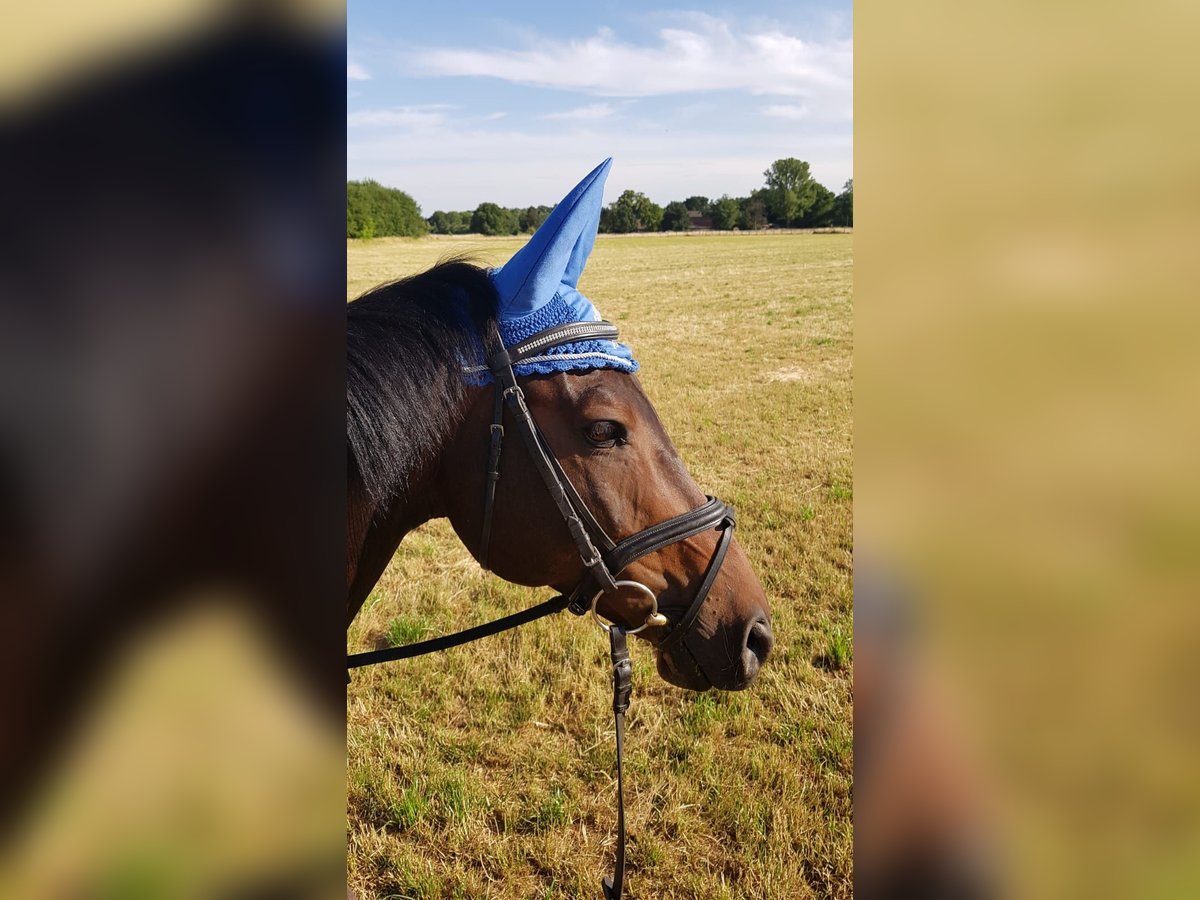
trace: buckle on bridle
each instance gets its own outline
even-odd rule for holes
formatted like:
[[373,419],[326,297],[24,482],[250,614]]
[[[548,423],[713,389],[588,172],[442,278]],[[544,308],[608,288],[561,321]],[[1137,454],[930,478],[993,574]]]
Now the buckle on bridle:
[[589,559],[583,559],[582,563],[588,570],[593,569],[604,561],[601,554],[593,545],[593,551],[594,555]]

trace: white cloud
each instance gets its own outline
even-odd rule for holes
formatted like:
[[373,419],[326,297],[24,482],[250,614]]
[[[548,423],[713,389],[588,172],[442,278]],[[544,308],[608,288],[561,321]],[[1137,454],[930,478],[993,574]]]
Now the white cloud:
[[804,118],[809,115],[809,111],[807,107],[803,105],[773,105],[764,107],[760,110],[764,115],[777,118],[791,119],[796,120]]
[[[720,20],[707,15],[671,13],[669,25],[644,43],[633,43],[605,28],[575,42],[520,32],[487,48],[451,47],[410,48],[391,62],[410,75],[492,77],[514,83],[551,87],[566,93],[518,92],[531,102],[494,112],[472,108],[479,86],[468,81],[447,82],[467,92],[461,106],[415,105],[411,87],[395,99],[412,105],[384,104],[350,113],[347,158],[349,177],[372,177],[410,192],[425,209],[472,209],[485,199],[510,206],[555,202],[583,174],[608,155],[617,159],[608,187],[609,201],[627,187],[644,192],[660,203],[694,194],[744,196],[763,183],[762,171],[775,159],[794,156],[809,160],[815,178],[835,191],[852,173],[852,45],[848,38],[806,40],[752,20]],[[664,99],[638,103],[635,98],[652,96]],[[737,127],[713,127],[728,118]]]
[[362,81],[371,80],[372,76],[362,65],[352,61],[348,61],[347,66],[347,80],[354,81]]
[[580,121],[592,121],[612,116],[618,109],[611,103],[597,103],[560,112],[543,114],[540,118],[547,119],[573,120]]
[[347,125],[351,127],[366,127],[377,126],[398,127],[412,129],[439,127],[446,122],[446,111],[455,108],[443,103],[409,107],[394,107],[358,110],[347,114]]
[[409,59],[418,72],[434,75],[492,77],[522,84],[580,91],[600,96],[637,97],[716,90],[744,90],[755,94],[804,97],[810,106],[839,113],[849,106],[852,80],[852,43],[848,38],[810,42],[778,30],[741,31],[732,23],[709,16],[689,16],[687,27],[662,28],[654,45],[623,44],[609,29],[601,29],[594,36],[579,40],[538,39],[526,49],[474,49],[450,47],[417,49]]

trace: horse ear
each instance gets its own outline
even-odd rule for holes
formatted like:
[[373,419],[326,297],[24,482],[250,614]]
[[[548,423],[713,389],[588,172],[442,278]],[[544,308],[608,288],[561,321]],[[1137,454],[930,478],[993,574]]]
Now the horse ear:
[[502,267],[491,274],[498,294],[500,318],[505,319],[519,318],[534,312],[552,299],[563,285],[572,290],[576,285],[595,242],[602,204],[604,184],[612,162],[610,157],[594,169],[558,204],[527,244]]

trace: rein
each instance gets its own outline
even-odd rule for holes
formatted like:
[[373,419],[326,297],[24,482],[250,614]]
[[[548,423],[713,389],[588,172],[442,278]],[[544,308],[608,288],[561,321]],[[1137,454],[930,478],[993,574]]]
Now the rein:
[[[496,385],[494,410],[490,433],[479,561],[487,571],[496,490],[505,433],[504,414],[506,408],[576,545],[587,572],[571,594],[557,596],[535,606],[460,632],[402,646],[348,655],[347,670],[444,650],[513,628],[566,609],[577,615],[590,614],[610,638],[617,768],[618,841],[613,875],[601,881],[606,900],[620,900],[623,891],[626,842],[622,769],[624,722],[632,691],[632,666],[625,637],[651,626],[670,626],[670,632],[659,645],[660,652],[683,650],[692,655],[686,643],[728,551],[736,521],[733,509],[712,496],[700,507],[653,525],[616,543],[605,533],[566,475],[527,406],[512,366],[556,346],[586,340],[616,340],[619,331],[611,322],[574,322],[547,329],[510,348],[505,348],[494,324],[492,338],[499,349],[489,357],[488,366]],[[688,609],[674,624],[658,610],[657,595],[642,583],[615,578],[630,564],[654,552],[714,528],[721,529],[721,536],[702,582]],[[600,596],[625,586],[649,595],[653,604],[643,623],[632,629],[602,621],[596,609]]]

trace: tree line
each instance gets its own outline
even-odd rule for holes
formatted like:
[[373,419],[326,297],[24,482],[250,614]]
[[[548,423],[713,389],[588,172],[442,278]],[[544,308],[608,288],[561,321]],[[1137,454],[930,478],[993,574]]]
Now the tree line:
[[[744,197],[723,196],[714,200],[700,195],[659,206],[642,193],[628,189],[601,211],[600,233],[623,233],[653,231],[685,231],[698,228],[755,230],[770,227],[847,227],[853,225],[853,180],[848,180],[837,195],[813,179],[807,162],[793,158],[776,160],[764,173],[765,184]],[[507,208],[486,201],[471,211],[437,211],[424,219],[416,202],[407,193],[368,180],[347,182],[347,237],[360,238],[395,235],[417,237],[428,233],[451,234],[515,235],[534,232],[554,208],[546,206]]]

